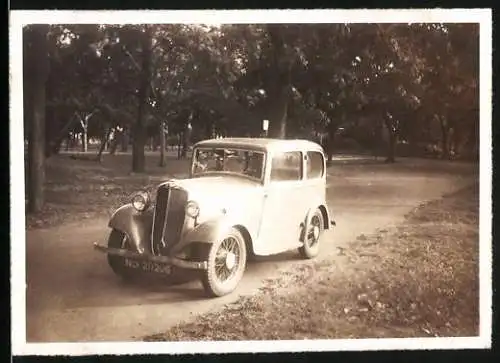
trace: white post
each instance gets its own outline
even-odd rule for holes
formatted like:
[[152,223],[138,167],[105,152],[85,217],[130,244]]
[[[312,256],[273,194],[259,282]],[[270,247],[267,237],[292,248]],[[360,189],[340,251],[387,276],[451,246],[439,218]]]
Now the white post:
[[264,118],[262,125],[263,130],[265,134],[265,137],[269,136],[268,135],[269,120],[265,119]]

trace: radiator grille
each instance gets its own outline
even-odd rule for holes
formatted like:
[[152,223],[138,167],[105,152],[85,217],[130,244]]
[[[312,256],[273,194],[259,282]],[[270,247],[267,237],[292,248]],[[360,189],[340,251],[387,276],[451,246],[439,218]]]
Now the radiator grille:
[[152,235],[152,246],[155,254],[161,254],[177,243],[180,239],[184,223],[185,215],[185,208],[187,201],[187,194],[185,190],[178,188],[174,188],[167,185],[161,185],[157,191],[156,203],[154,217],[154,221]]

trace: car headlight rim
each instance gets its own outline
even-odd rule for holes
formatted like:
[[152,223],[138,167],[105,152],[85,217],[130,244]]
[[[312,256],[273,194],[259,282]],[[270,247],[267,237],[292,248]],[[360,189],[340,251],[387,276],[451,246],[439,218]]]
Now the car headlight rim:
[[198,217],[200,213],[200,209],[198,203],[194,201],[189,201],[187,202],[185,210],[187,215],[192,218],[196,218]]
[[142,191],[134,194],[132,197],[131,203],[136,210],[140,212],[144,211],[149,207],[150,203],[150,198],[149,193]]

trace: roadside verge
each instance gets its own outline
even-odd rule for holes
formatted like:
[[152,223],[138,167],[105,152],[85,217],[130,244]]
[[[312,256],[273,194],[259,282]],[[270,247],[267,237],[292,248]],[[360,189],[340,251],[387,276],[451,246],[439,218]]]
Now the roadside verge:
[[285,273],[277,280],[269,281],[258,295],[242,298],[218,311],[197,317],[194,321],[177,325],[163,333],[144,337],[145,341],[300,339],[426,337],[441,336],[473,336],[478,334],[479,318],[479,275],[478,271],[479,249],[479,188],[477,183],[435,201],[421,205],[408,214],[402,224],[388,230],[380,230],[370,235],[361,235],[346,248],[339,248],[337,255],[330,259],[300,265],[295,271]]

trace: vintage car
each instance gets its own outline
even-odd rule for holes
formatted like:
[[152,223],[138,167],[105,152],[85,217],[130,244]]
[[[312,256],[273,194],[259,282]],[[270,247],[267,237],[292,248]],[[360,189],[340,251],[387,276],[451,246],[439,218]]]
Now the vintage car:
[[148,192],[140,191],[132,197],[131,202],[117,209],[109,222],[111,230],[107,246],[94,244],[95,248],[106,253],[110,267],[116,274],[128,278],[137,270],[169,274],[175,269],[182,271],[186,269],[195,270],[209,296],[221,296],[232,292],[237,286],[243,275],[249,257],[277,254],[296,248],[304,258],[312,258],[318,255],[320,238],[324,230],[335,224],[330,215],[326,200],[326,165],[323,150],[318,144],[304,140],[281,140],[266,138],[226,138],[201,141],[194,145],[189,178],[166,181],[157,187],[154,200]]

